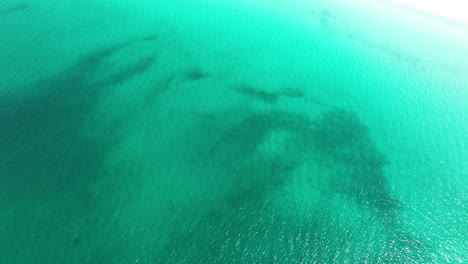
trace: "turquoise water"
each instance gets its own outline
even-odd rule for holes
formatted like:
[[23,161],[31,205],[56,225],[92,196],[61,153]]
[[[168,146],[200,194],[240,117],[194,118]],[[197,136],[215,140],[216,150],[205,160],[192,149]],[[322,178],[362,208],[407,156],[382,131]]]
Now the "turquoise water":
[[115,0],[49,2],[5,0],[0,5],[0,263],[463,263],[468,261],[468,213],[467,209],[468,143],[468,28],[377,1],[255,1],[211,0],[137,1]]

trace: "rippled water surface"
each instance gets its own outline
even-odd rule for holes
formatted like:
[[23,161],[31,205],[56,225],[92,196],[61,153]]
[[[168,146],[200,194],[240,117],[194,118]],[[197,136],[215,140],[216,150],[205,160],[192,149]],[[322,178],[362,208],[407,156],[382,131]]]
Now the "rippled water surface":
[[70,0],[58,2],[6,0],[0,4],[0,263],[463,263],[468,261],[468,148],[468,26],[442,21],[377,1],[270,1],[198,0],[182,1]]

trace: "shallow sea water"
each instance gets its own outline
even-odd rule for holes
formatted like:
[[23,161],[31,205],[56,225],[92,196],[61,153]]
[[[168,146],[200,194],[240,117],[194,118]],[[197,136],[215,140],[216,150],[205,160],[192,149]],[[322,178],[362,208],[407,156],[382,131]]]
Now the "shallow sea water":
[[468,143],[468,29],[391,6],[382,1],[275,1],[191,0],[155,1],[137,0],[61,1],[53,4],[40,0],[21,1],[9,0],[0,3],[0,242],[0,263],[463,263],[468,261],[468,213],[467,209]]

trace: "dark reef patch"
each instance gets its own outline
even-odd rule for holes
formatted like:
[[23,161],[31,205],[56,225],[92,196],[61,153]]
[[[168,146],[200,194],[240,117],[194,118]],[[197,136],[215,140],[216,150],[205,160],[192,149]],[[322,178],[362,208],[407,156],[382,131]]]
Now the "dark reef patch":
[[24,3],[19,3],[19,4],[9,7],[3,10],[0,10],[0,15],[5,15],[22,11],[27,9],[31,7],[28,4]]
[[154,35],[150,35],[148,36],[143,38],[142,41],[154,41],[158,40],[159,36],[159,34],[152,34]]
[[395,210],[401,205],[398,201],[391,197],[387,189],[387,182],[383,170],[386,162],[383,156],[376,148],[369,135],[368,128],[363,125],[355,114],[351,112],[339,109],[335,109],[327,112],[312,122],[311,136],[313,149],[318,153],[317,158],[322,163],[333,176],[331,185],[333,189],[350,197],[363,204],[369,204],[378,208],[386,212]]
[[241,85],[235,87],[235,91],[245,96],[251,97],[264,102],[272,104],[272,103],[276,103],[277,100],[279,96],[277,93],[268,92],[260,90],[258,90],[252,87],[243,85]]
[[[270,186],[272,182],[280,183],[289,178],[287,174],[291,171],[299,167],[306,161],[317,163],[322,167],[322,171],[328,175],[330,187],[335,191],[350,198],[364,205],[370,205],[385,212],[396,211],[401,204],[389,194],[386,178],[383,171],[387,163],[382,155],[377,149],[371,139],[367,127],[363,125],[354,113],[340,109],[330,109],[311,121],[307,116],[283,111],[276,111],[253,113],[223,132],[221,137],[212,136],[216,139],[212,146],[207,148],[206,156],[198,156],[200,160],[211,159],[215,158],[217,164],[223,164],[223,170],[230,175],[235,170],[235,175],[252,174],[246,179],[254,179],[260,177],[269,181],[254,186]],[[277,141],[278,149],[269,154],[258,150],[270,139]],[[236,168],[231,168],[231,163]]]
[[[225,127],[222,131],[215,129],[221,136],[211,135],[216,140],[199,155],[201,166],[217,167],[214,174],[224,178],[222,184],[232,184],[232,189],[218,198],[218,202],[200,219],[193,224],[188,232],[175,233],[155,260],[162,263],[241,263],[254,260],[260,263],[319,263],[356,262],[355,251],[362,250],[363,241],[356,242],[356,234],[322,216],[320,206],[307,213],[306,218],[293,208],[287,216],[275,209],[278,197],[273,196],[293,177],[293,172],[305,162],[310,161],[320,166],[322,174],[317,176],[326,178],[330,193],[320,199],[328,200],[334,196],[343,196],[368,209],[384,223],[386,232],[376,234],[382,242],[382,250],[360,257],[358,262],[376,262],[383,259],[387,263],[412,262],[417,259],[425,263],[432,261],[426,247],[399,226],[397,218],[399,202],[390,195],[383,169],[387,163],[371,139],[367,128],[353,112],[331,108],[312,120],[307,116],[284,111],[251,112],[226,128],[224,120],[227,113],[220,114],[219,119],[212,118],[215,127]],[[276,138],[280,147],[269,152],[262,151],[262,146],[276,135],[287,135],[283,140]],[[360,234],[365,236],[377,230],[364,231]]]
[[195,81],[207,78],[210,76],[205,72],[199,68],[193,68],[189,70],[183,75],[183,79],[186,81]]
[[[337,240],[335,236],[346,237],[350,235],[345,229],[323,220],[319,216],[300,222],[293,209],[290,218],[273,210],[275,202],[271,195],[274,191],[278,191],[294,177],[292,173],[306,162],[312,162],[320,167],[323,174],[318,176],[327,179],[324,187],[330,190],[329,197],[344,196],[362,206],[367,207],[381,218],[392,222],[389,232],[398,232],[395,219],[399,202],[390,195],[383,169],[387,163],[371,139],[367,128],[353,112],[337,109],[330,109],[312,120],[304,115],[283,111],[252,112],[222,131],[220,136],[213,135],[213,143],[198,155],[200,166],[217,167],[213,169],[219,177],[227,178],[221,183],[234,185],[228,194],[220,197],[218,205],[209,210],[188,233],[174,234],[157,261],[168,263],[209,263],[242,262],[247,259],[265,263],[277,262],[284,263],[301,263],[305,262],[332,263],[347,256],[335,254],[343,251],[347,240]],[[218,119],[213,118],[212,123],[221,122],[226,113],[222,113]],[[263,149],[264,144],[271,144],[277,147]],[[389,260],[393,258],[393,254],[384,251]],[[373,257],[374,259],[382,258],[381,254]],[[388,234],[381,234],[383,239]],[[408,258],[415,257],[409,253]],[[226,125],[213,125],[221,127]]]
[[105,85],[116,85],[124,82],[130,78],[134,77],[141,74],[145,72],[154,64],[156,60],[154,56],[149,56],[144,58],[143,58],[133,64],[125,66],[124,68],[110,75],[105,83]]
[[280,91],[276,92],[270,92],[256,89],[250,86],[244,85],[239,85],[234,87],[234,90],[238,93],[248,97],[251,97],[257,100],[270,104],[276,103],[280,97],[293,98],[299,98],[304,97],[304,93],[301,90],[288,87]]
[[28,89],[28,95],[12,95],[0,97],[0,169],[0,179],[2,191],[17,199],[21,197],[35,199],[44,199],[62,194],[66,195],[85,190],[87,186],[106,173],[102,169],[102,163],[109,148],[118,138],[118,126],[112,126],[102,135],[96,135],[89,131],[84,130],[94,107],[101,96],[108,90],[109,86],[123,82],[141,73],[153,63],[151,58],[144,59],[139,63],[125,67],[117,73],[113,73],[113,66],[108,60],[112,55],[129,46],[134,42],[128,42],[123,44],[114,45],[91,53],[84,56],[64,71],[50,78],[36,83]]
[[[207,168],[208,173],[213,173],[229,179],[226,183],[229,187],[232,196],[249,193],[250,198],[253,194],[260,198],[273,188],[284,186],[289,179],[289,175],[299,164],[304,155],[299,147],[301,139],[293,129],[299,129],[305,120],[300,116],[294,115],[281,111],[267,113],[257,113],[249,115],[226,126],[226,116],[213,117],[200,126],[203,137],[208,136],[208,139],[202,139],[205,143],[201,146],[203,150],[197,151],[191,166]],[[277,142],[277,148],[269,149],[262,149],[262,145],[268,145],[270,141]],[[238,195],[239,199],[245,195]]]

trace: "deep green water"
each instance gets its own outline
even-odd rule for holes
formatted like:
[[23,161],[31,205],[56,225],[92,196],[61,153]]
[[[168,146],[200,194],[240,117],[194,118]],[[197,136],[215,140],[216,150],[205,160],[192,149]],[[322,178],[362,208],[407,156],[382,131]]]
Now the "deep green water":
[[468,36],[468,28],[429,18],[374,1],[269,1],[199,0],[181,1],[72,0],[58,2],[9,0],[0,2],[0,263],[381,263],[468,263]]

